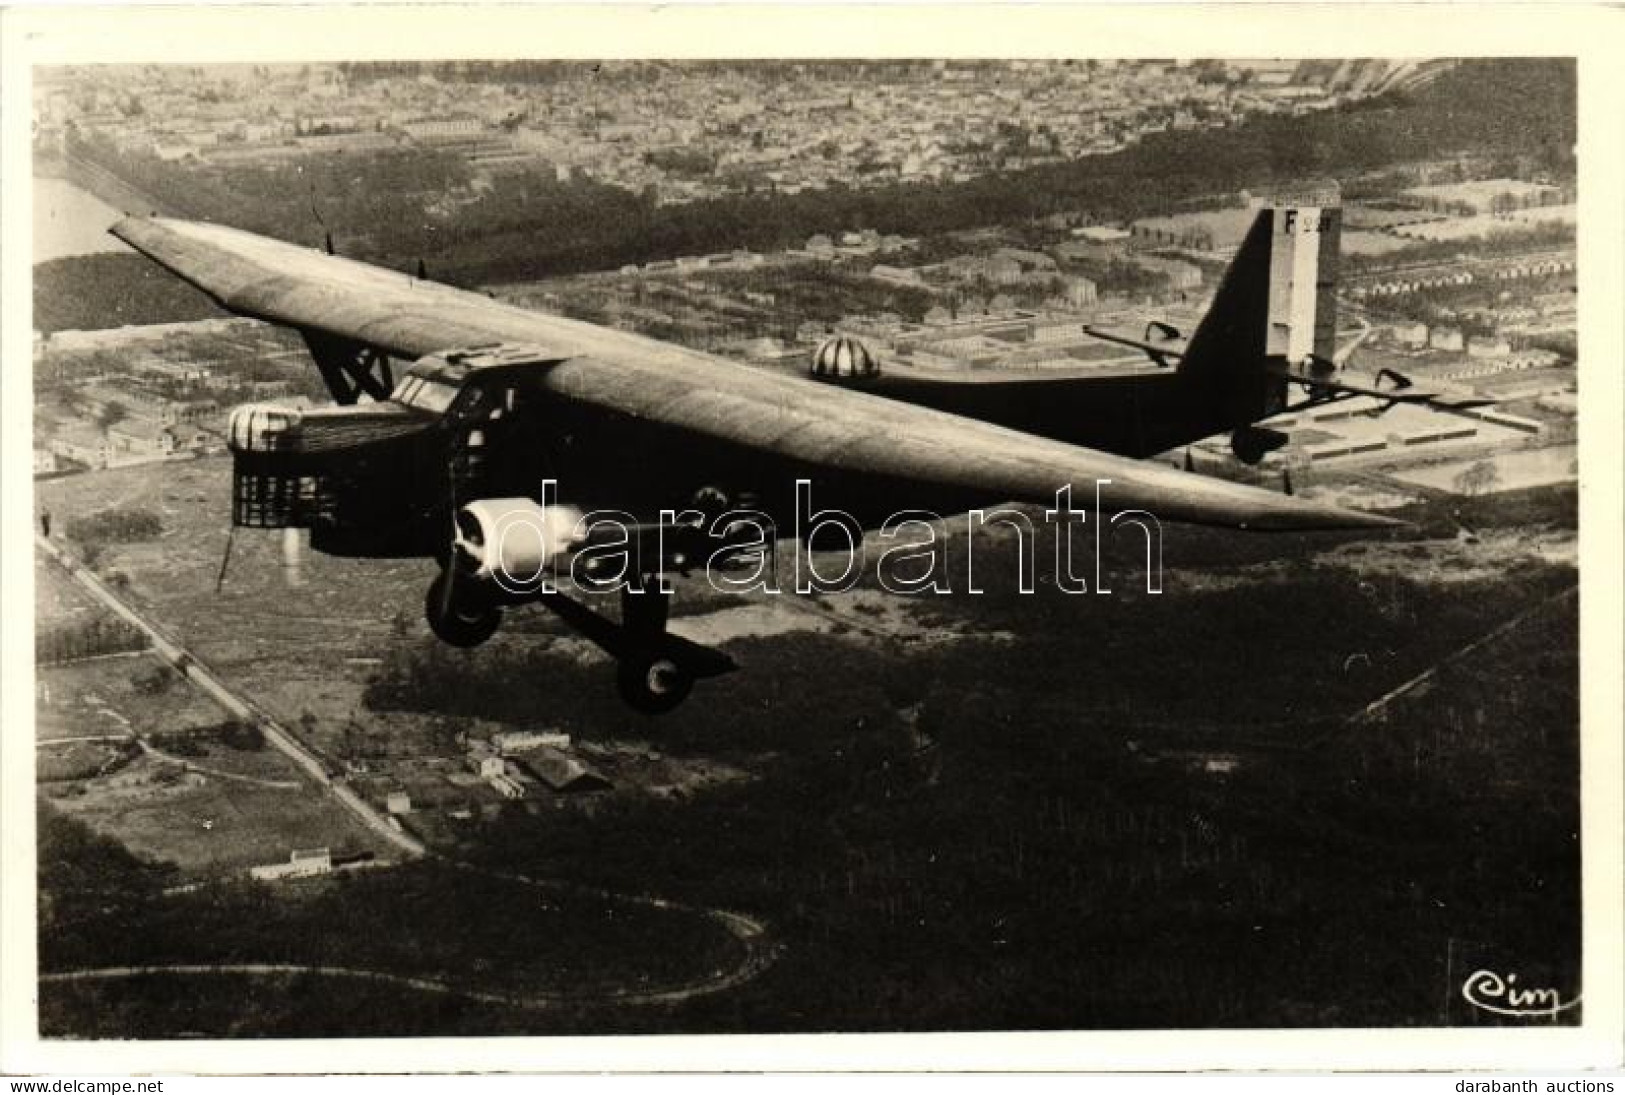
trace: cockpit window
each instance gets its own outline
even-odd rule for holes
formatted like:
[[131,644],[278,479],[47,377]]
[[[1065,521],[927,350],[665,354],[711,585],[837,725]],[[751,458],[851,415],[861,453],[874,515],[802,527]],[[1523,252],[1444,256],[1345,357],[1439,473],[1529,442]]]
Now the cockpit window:
[[398,385],[390,397],[392,401],[408,406],[437,413],[444,413],[460,394],[460,388],[440,381],[408,374]]

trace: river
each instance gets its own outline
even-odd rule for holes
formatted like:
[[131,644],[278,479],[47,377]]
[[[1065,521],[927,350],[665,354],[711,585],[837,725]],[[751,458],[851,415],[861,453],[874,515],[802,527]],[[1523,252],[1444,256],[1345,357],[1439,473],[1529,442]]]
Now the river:
[[104,252],[127,251],[128,247],[107,233],[106,229],[122,218],[122,214],[92,194],[62,179],[37,177],[33,178],[34,219],[33,260],[35,264],[58,258]]

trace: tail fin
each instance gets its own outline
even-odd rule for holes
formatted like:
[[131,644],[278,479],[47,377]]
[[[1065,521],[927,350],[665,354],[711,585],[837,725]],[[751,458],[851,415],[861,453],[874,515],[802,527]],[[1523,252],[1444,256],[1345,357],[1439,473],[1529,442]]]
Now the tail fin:
[[[1284,408],[1286,389],[1282,366],[1301,365],[1312,357],[1330,361],[1335,347],[1336,309],[1335,296],[1340,234],[1341,208],[1334,206],[1285,205],[1262,208],[1221,281],[1211,307],[1195,331],[1178,369],[1188,386],[1192,409],[1209,432],[1240,431]],[[1246,459],[1245,444],[1238,437],[1235,448]],[[1275,447],[1268,437],[1254,438],[1266,448]]]

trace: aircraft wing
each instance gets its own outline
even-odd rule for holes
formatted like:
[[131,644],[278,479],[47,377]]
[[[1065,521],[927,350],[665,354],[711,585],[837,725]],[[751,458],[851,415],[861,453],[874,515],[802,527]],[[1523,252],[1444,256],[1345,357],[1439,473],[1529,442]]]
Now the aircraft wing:
[[402,359],[472,345],[512,342],[541,347],[552,361],[541,381],[553,394],[704,440],[745,446],[817,467],[875,474],[1017,502],[1053,503],[1057,489],[1074,484],[1080,507],[1102,479],[1104,502],[1114,509],[1143,509],[1160,518],[1253,529],[1307,529],[1387,526],[1395,521],[1070,445],[832,385],[816,384],[637,335],[518,308],[480,295],[221,226],[159,218],[130,218],[112,228],[114,235],[206,293],[232,313],[362,343]]

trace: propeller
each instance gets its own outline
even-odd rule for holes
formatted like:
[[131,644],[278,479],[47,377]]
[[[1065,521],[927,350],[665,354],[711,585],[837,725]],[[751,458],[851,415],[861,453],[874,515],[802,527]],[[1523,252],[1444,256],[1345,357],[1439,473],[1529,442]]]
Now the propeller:
[[235,520],[228,529],[228,534],[219,571],[217,577],[215,592],[217,596],[222,588],[231,557],[236,525]]
[[451,540],[443,571],[442,593],[440,611],[443,619],[450,618],[455,608],[457,577],[459,566],[459,553],[463,551],[460,532],[457,525],[458,502],[457,477],[452,457],[448,456],[447,464],[448,476],[448,504],[451,529]]
[[456,557],[457,549],[455,543],[448,557],[442,576],[442,580],[440,612],[443,619],[449,619],[455,610],[458,563]]
[[313,180],[310,185],[310,202],[313,215],[318,224],[323,228],[325,237],[325,250],[328,255],[336,255],[332,234],[321,215],[317,204]]
[[450,522],[450,546],[446,557],[444,571],[445,579],[442,584],[440,610],[444,618],[449,618],[455,609],[459,576],[465,564],[476,564],[478,560],[473,557],[457,521],[460,506],[455,455],[448,454],[447,464],[448,478],[447,500]]

